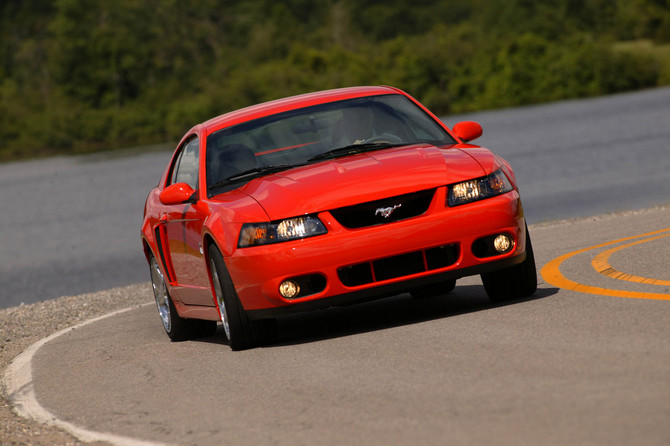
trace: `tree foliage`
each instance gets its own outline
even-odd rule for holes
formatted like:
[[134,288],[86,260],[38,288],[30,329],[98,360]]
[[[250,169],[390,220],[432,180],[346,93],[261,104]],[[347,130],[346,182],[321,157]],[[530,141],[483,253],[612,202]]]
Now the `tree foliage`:
[[48,3],[35,0],[5,0],[0,8],[0,159],[119,147],[177,140],[193,123],[249,104],[313,90],[365,84],[389,84],[405,89],[440,114],[612,93],[670,83],[670,0],[395,0],[290,0],[282,2],[267,0],[203,0],[197,3],[174,0],[56,0]]

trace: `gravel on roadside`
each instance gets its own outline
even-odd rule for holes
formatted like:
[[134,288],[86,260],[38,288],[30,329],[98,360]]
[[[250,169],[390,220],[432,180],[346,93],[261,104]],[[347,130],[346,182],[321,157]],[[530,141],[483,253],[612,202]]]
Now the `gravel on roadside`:
[[[93,318],[121,309],[143,305],[154,300],[149,282],[100,292],[60,298],[36,303],[8,308],[0,310],[0,375],[4,376],[5,370],[14,358],[34,343],[56,332]],[[82,442],[57,428],[20,417],[12,409],[12,404],[3,385],[0,389],[0,445],[78,445]]]

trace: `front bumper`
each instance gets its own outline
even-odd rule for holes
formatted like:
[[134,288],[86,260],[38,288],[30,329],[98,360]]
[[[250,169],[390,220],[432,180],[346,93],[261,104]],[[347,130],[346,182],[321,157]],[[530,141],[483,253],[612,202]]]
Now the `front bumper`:
[[[260,318],[381,297],[406,291],[419,286],[500,269],[521,262],[525,257],[525,222],[518,192],[513,191],[506,194],[477,202],[452,208],[445,206],[446,187],[439,187],[427,212],[421,216],[387,224],[356,229],[343,228],[328,212],[319,213],[319,217],[328,230],[327,234],[306,239],[278,244],[239,249],[225,259],[242,305],[252,318]],[[421,255],[426,259],[426,253],[444,246],[456,247],[456,257],[445,266],[438,264],[422,270],[410,269],[407,274],[385,276],[362,282],[342,281],[342,270],[348,267],[392,259],[403,260],[414,255]],[[295,299],[284,299],[279,292],[279,284],[286,279],[317,274],[325,279],[323,288],[319,292]],[[514,241],[514,248],[505,254],[483,258],[476,257],[471,248],[477,239],[500,233],[510,234]]]

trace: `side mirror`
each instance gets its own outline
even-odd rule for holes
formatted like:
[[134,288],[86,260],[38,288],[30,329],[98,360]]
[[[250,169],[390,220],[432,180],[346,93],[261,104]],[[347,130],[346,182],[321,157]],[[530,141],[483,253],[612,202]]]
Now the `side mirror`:
[[466,143],[480,137],[483,133],[482,127],[478,122],[472,121],[463,121],[454,125],[452,129],[456,136]]
[[160,202],[165,205],[174,205],[195,202],[192,198],[195,192],[187,183],[175,183],[165,188],[159,195]]

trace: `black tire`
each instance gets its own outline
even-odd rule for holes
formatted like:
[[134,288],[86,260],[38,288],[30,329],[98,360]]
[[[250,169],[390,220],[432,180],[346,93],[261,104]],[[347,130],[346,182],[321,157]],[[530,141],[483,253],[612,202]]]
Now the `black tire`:
[[481,278],[488,296],[493,301],[503,301],[516,298],[523,298],[528,297],[535,293],[537,286],[537,279],[536,268],[531,240],[527,226],[526,229],[526,258],[522,263],[500,270],[488,273],[482,274]]
[[165,330],[171,341],[181,341],[189,339],[192,335],[193,323],[179,316],[167,288],[163,274],[156,259],[152,256],[149,260],[152,286],[157,307],[161,321]]
[[261,346],[273,341],[277,334],[276,319],[250,320],[238,297],[231,277],[225,265],[222,255],[216,246],[212,245],[209,248],[210,265],[215,296],[222,319],[225,334],[228,338],[231,349],[237,351]]
[[456,285],[456,280],[448,280],[440,283],[428,285],[417,288],[410,290],[410,294],[413,298],[417,299],[421,299],[428,298],[452,292]]

